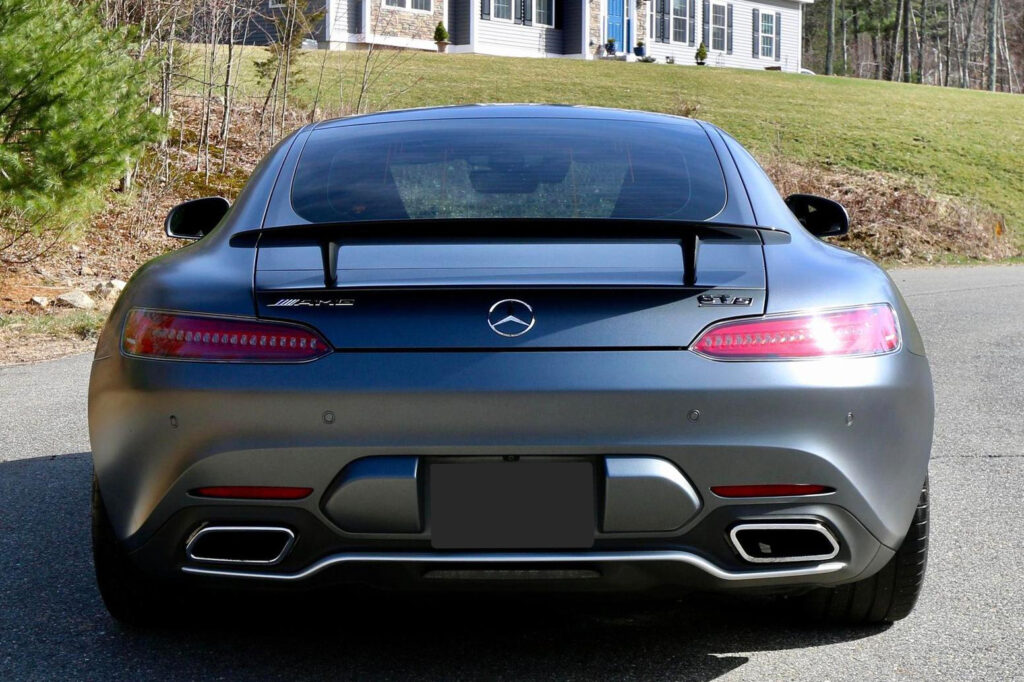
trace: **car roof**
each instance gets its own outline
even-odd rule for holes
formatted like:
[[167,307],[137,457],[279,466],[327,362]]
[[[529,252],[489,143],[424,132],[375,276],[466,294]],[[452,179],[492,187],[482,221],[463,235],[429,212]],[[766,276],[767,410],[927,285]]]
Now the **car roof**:
[[449,119],[528,118],[546,118],[608,120],[660,123],[668,122],[690,126],[700,125],[698,121],[673,115],[632,110],[575,105],[539,104],[471,104],[407,109],[352,116],[324,121],[314,125],[314,130],[354,125],[409,121]]

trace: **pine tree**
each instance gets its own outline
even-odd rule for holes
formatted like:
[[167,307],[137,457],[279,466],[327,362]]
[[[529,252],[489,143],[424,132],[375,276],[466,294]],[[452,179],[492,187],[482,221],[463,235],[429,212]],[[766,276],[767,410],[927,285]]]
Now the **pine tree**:
[[81,224],[100,199],[101,192],[123,174],[132,158],[141,152],[143,145],[160,137],[162,121],[149,110],[152,63],[137,59],[126,31],[103,28],[92,3],[75,4],[60,0],[0,0],[0,253],[27,235],[62,234]]

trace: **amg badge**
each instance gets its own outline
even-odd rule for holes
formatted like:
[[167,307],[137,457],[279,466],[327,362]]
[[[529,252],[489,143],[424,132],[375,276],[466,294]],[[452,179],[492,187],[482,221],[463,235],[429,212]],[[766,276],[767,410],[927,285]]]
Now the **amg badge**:
[[279,300],[275,303],[269,304],[269,307],[351,307],[355,305],[354,299],[333,299],[311,298],[285,298]]

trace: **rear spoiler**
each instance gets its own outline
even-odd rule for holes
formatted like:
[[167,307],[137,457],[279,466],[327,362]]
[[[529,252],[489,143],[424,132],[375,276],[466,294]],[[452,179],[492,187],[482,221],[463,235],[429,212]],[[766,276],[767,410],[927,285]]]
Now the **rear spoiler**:
[[684,271],[688,286],[693,284],[697,236],[710,234],[727,238],[730,232],[749,231],[788,237],[788,232],[774,227],[697,221],[609,219],[515,219],[452,219],[369,221],[307,224],[264,228],[238,232],[231,237],[230,244],[237,247],[253,247],[257,245],[302,245],[317,246],[321,249],[325,288],[337,288],[338,253],[341,246],[358,244],[475,243],[547,243],[601,241],[621,241],[626,242],[660,240],[676,241],[683,247]]

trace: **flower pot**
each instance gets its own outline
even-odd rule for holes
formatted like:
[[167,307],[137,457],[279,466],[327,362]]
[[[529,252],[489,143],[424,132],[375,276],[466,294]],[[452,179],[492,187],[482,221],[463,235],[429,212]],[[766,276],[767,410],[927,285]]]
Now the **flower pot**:
[[646,49],[644,45],[639,45],[634,47],[634,55],[638,57],[642,58],[646,56]]
[[608,42],[610,43],[606,43],[605,47],[608,55],[613,56],[616,54],[616,49],[614,43]]
[[440,53],[446,53],[447,48],[450,42],[444,41],[436,41],[437,51]]

